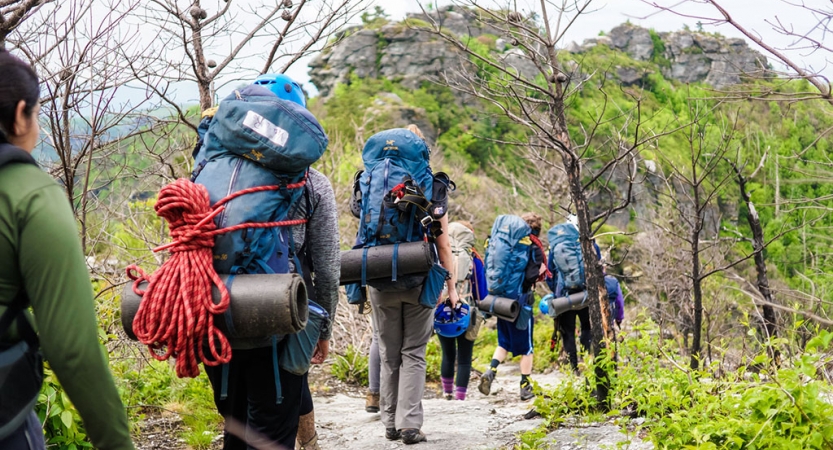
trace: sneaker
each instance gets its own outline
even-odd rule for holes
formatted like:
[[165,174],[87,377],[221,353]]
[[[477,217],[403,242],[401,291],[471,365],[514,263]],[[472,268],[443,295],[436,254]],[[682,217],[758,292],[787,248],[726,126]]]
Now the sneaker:
[[426,442],[427,438],[421,430],[417,429],[406,429],[402,431],[402,442],[407,445],[415,444],[421,442]]
[[495,377],[495,372],[490,369],[485,373],[481,376],[478,389],[484,395],[490,395],[491,384]]
[[395,428],[386,428],[386,430],[385,435],[386,439],[393,441],[398,440],[402,438],[402,434]]
[[453,400],[454,398],[454,394],[450,393],[444,393],[444,398],[447,400]]
[[533,392],[531,384],[526,384],[520,388],[520,397],[521,401],[525,401],[531,399],[535,397],[535,395]]
[[365,410],[369,413],[378,413],[380,410],[380,394],[378,393],[368,392],[366,399],[366,406]]

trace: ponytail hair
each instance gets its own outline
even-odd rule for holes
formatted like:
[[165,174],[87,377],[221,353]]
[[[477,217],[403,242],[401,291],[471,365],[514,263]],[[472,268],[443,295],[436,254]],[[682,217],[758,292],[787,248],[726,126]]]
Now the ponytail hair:
[[2,48],[0,48],[0,89],[0,143],[8,143],[8,134],[13,133],[17,107],[20,101],[25,101],[24,113],[30,115],[38,103],[40,90],[37,75],[31,66]]

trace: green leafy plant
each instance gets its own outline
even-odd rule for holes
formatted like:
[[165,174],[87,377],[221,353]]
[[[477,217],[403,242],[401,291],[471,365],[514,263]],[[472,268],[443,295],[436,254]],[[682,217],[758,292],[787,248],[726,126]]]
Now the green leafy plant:
[[335,354],[333,363],[331,367],[331,374],[339,380],[345,382],[357,383],[362,386],[368,386],[368,356],[352,345],[348,345],[344,355]]

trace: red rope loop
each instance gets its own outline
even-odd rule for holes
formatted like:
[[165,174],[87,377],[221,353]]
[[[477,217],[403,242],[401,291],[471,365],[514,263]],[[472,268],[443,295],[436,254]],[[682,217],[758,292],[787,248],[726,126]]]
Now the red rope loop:
[[[210,367],[228,363],[231,357],[231,349],[228,339],[214,324],[213,315],[225,313],[230,304],[229,292],[213,267],[214,236],[246,228],[268,228],[304,224],[305,219],[263,223],[244,223],[218,230],[212,219],[224,209],[224,203],[248,193],[304,187],[305,181],[285,186],[264,186],[238,191],[221,200],[212,207],[208,192],[205,187],[185,179],[179,179],[161,189],[155,208],[157,215],[168,222],[173,241],[153,251],[169,250],[172,256],[153,274],[149,275],[136,265],[127,267],[127,276],[134,281],[133,290],[143,298],[133,322],[133,330],[139,341],[148,346],[153,357],[160,360],[176,357],[176,372],[179,377],[196,377],[199,373],[199,360]],[[215,305],[212,298],[212,286],[217,287],[221,295],[220,302]],[[144,290],[138,288],[143,281],[149,282]],[[211,355],[205,354],[206,347]]]
[[540,239],[536,236],[531,234],[529,237],[534,244],[541,250],[543,257],[543,264],[546,268],[545,272],[540,275],[537,280],[539,282],[552,277],[552,273],[548,268],[546,251]]

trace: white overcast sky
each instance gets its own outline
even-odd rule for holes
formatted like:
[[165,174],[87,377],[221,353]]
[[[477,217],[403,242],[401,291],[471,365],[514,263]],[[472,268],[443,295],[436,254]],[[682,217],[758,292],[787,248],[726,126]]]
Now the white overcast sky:
[[[642,0],[594,0],[591,7],[592,11],[580,17],[570,29],[561,45],[566,45],[571,41],[581,42],[585,39],[596,36],[602,31],[607,31],[629,19],[631,23],[660,31],[673,31],[681,29],[686,25],[695,30],[698,19],[679,16],[668,12],[662,12]],[[805,9],[790,5],[803,3],[808,6],[833,11],[831,0],[723,0],[721,4],[748,29],[757,33],[768,43],[779,48],[788,48],[795,40],[779,34],[769,22],[779,20],[785,25],[794,27],[796,32],[804,33],[810,31],[819,20]],[[833,65],[825,59],[833,56],[822,51],[814,53],[806,50],[788,51],[789,56],[804,67],[823,73],[833,78]],[[408,12],[417,12],[421,9],[419,0],[366,0],[371,10],[375,5],[380,5],[393,20],[402,20]],[[702,4],[702,0],[650,0],[687,14],[716,18],[718,13],[710,6]],[[526,12],[539,8],[540,0],[481,0],[482,4],[494,6],[504,6],[516,4],[519,10]],[[286,73],[304,83],[309,92],[315,94],[315,88],[308,82],[308,58],[297,63]],[[192,104],[197,98],[195,86],[178,85],[177,100]],[[705,31],[716,31],[726,36],[743,37],[740,33],[729,25],[711,26],[703,19]],[[218,84],[231,81],[218,91],[219,99],[227,95],[238,85],[236,80],[221,80]],[[251,0],[238,0],[237,4],[242,6]],[[569,5],[584,0],[564,0]],[[440,6],[449,4],[449,0],[439,0]],[[817,32],[814,37],[821,40],[825,38]],[[422,4],[427,6],[430,2],[423,0]],[[833,37],[827,42],[833,46]],[[546,0],[559,3],[563,0]],[[769,59],[775,64],[774,58]]]

